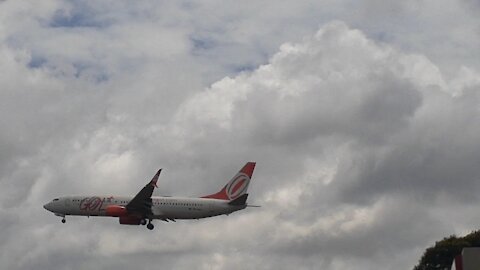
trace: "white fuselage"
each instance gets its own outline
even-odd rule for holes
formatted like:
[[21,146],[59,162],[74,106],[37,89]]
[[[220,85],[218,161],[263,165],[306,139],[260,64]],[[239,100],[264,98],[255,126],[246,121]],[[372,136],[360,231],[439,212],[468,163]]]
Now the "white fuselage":
[[[197,219],[232,213],[232,212],[244,209],[247,205],[229,205],[228,201],[208,198],[167,197],[151,197],[152,201],[152,210],[153,216],[148,217],[151,219]],[[107,207],[111,205],[126,206],[133,197],[109,196],[65,196],[54,200],[44,206],[44,208],[60,216],[72,215],[83,216],[108,216],[105,211]]]

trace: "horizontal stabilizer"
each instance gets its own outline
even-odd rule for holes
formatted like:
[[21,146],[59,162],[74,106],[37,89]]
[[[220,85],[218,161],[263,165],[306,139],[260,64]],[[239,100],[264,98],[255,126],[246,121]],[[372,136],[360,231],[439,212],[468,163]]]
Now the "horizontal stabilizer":
[[233,200],[228,203],[229,205],[240,206],[245,205],[246,203],[247,197],[248,199],[248,194],[244,194],[239,197]]

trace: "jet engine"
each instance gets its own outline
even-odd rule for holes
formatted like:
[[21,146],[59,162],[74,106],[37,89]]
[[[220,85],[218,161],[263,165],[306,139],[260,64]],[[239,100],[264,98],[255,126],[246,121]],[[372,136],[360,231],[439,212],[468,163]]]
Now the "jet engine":
[[105,210],[106,211],[106,215],[114,217],[120,217],[128,215],[128,211],[127,210],[124,206],[114,205],[109,205],[111,206],[107,206]]
[[135,216],[120,216],[119,218],[119,222],[120,224],[129,225],[140,225],[142,220],[142,219]]

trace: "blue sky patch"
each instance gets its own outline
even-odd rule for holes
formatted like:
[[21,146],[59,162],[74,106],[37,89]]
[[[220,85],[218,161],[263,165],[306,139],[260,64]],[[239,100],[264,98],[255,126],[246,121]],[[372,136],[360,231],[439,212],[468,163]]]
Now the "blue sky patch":
[[72,9],[68,10],[64,9],[60,9],[55,12],[49,24],[51,28],[52,27],[65,27],[69,28],[80,27],[92,27],[101,28],[106,26],[107,24],[106,22],[101,20],[94,10],[85,5],[76,4]]
[[204,39],[195,37],[191,37],[190,39],[193,45],[193,49],[196,50],[209,50],[214,48],[218,45],[217,44],[214,40],[206,38]]
[[32,57],[29,63],[28,62],[28,67],[33,69],[37,68],[41,68],[43,66],[47,63],[47,61],[46,59],[42,57],[32,56]]

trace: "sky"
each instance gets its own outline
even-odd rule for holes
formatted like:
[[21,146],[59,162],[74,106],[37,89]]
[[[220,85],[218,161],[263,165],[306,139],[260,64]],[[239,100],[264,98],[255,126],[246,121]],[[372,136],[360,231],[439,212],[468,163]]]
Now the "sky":
[[[412,269],[426,248],[448,235],[462,235],[479,228],[480,160],[480,2],[473,0],[391,0],[251,1],[132,1],[0,0],[0,264],[6,269],[130,269],[134,268],[207,269],[385,269],[389,270]],[[218,191],[248,160],[258,162],[249,190],[249,202],[263,206],[209,219],[171,223],[156,221],[153,232],[137,226],[121,226],[115,218],[68,217],[66,225],[41,205],[60,195],[104,194],[135,195],[159,168],[163,169],[155,195],[201,196]]]

